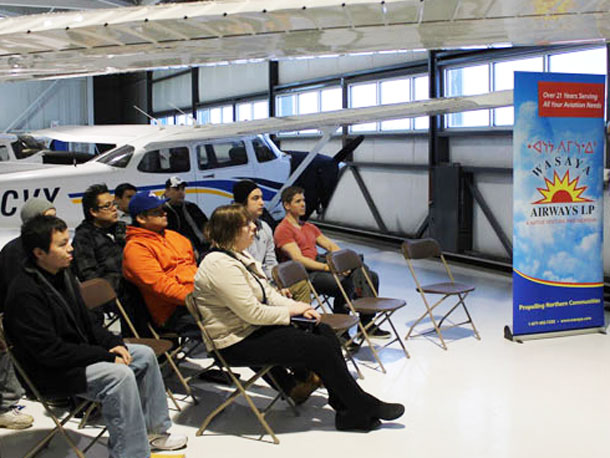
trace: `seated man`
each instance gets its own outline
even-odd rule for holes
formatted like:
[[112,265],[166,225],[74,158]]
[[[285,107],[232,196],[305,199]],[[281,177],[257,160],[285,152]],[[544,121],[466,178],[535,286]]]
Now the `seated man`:
[[165,201],[148,192],[139,192],[130,200],[129,209],[134,224],[127,227],[127,242],[124,250],[123,265],[123,273],[126,279],[138,287],[156,326],[179,332],[198,329],[192,317],[186,308],[185,301],[186,296],[193,291],[195,275],[197,268],[192,246],[188,239],[176,232],[166,229],[168,223],[164,205]]
[[[264,208],[264,203],[262,191],[252,180],[241,180],[234,185],[233,189],[234,201],[245,206],[248,213],[256,225],[257,229],[253,242],[246,250],[251,254],[254,259],[261,263],[264,272],[268,280],[273,284],[272,270],[278,263],[276,255],[272,229],[266,222],[261,219]],[[290,287],[290,296],[295,300],[310,303],[310,294],[306,282]]]
[[109,433],[109,451],[112,458],[146,458],[151,456],[151,449],[174,450],[186,446],[186,437],[167,433],[171,425],[163,381],[154,353],[150,348],[139,345],[125,345],[121,339],[92,322],[79,291],[79,285],[69,269],[72,258],[72,248],[66,224],[57,217],[40,215],[23,224],[21,233],[23,246],[28,259],[9,289],[4,319],[5,330],[14,347],[15,355],[43,396],[78,396],[101,403],[103,417]]
[[[96,184],[87,188],[82,198],[82,206],[85,220],[76,228],[73,240],[74,254],[73,271],[80,281],[84,281],[96,278],[102,278],[108,281],[115,291],[119,299],[123,301],[124,289],[122,271],[122,264],[123,250],[126,240],[126,226],[124,222],[118,220],[118,214],[115,201],[105,184]],[[99,323],[103,324],[103,312],[101,307],[96,315]]]
[[131,224],[131,217],[129,213],[128,208],[129,202],[133,196],[137,193],[137,188],[133,185],[129,183],[123,183],[118,185],[115,189],[114,195],[114,199],[118,208],[118,212],[119,216],[118,219],[126,224]]
[[[6,352],[0,350],[0,427],[11,429],[23,429],[31,426],[34,420],[32,416],[24,413],[16,407],[19,400],[25,393],[16,376],[14,369]],[[20,235],[6,244],[0,252],[0,311],[3,311],[5,301],[9,287],[19,271],[26,258],[21,241]],[[22,222],[25,223],[37,215],[55,215],[56,211],[52,203],[40,198],[30,198],[23,206],[20,213]]]
[[[300,220],[306,211],[304,192],[302,188],[295,186],[287,187],[282,193],[281,198],[286,213],[285,217],[276,228],[274,236],[276,245],[286,257],[303,264],[309,272],[310,280],[318,292],[333,297],[333,313],[348,313],[345,300],[330,271],[329,266],[317,255],[317,245],[329,252],[340,250],[339,246],[323,235],[315,225]],[[343,278],[342,285],[350,299],[354,294],[354,288],[352,276],[348,275]],[[390,338],[390,332],[375,327],[369,333],[370,337],[383,338]],[[372,320],[373,315],[362,315],[361,320],[364,326]],[[376,289],[378,288],[378,275],[371,271],[371,279]]]
[[177,232],[189,239],[191,241],[197,261],[209,249],[209,245],[203,234],[203,227],[207,220],[206,216],[195,203],[191,202],[185,200],[185,189],[188,184],[176,175],[167,180],[165,186],[165,196],[168,200],[164,207],[167,213],[167,228]]

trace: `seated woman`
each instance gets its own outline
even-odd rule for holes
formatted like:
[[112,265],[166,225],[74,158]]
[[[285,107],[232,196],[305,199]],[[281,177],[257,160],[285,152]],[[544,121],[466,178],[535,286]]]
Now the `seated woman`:
[[193,297],[200,310],[210,336],[227,361],[254,366],[272,364],[284,367],[306,368],[316,373],[322,380],[329,393],[329,403],[336,411],[335,425],[338,430],[370,431],[378,427],[381,420],[393,420],[405,413],[402,405],[382,402],[362,389],[348,371],[339,343],[333,331],[325,325],[319,324],[310,332],[290,326],[290,318],[297,316],[319,320],[319,314],[308,304],[284,297],[274,290],[267,281],[260,265],[245,251],[253,239],[256,228],[245,208],[238,204],[218,207],[213,213],[206,228],[207,239],[211,242],[213,249],[202,261],[196,274]]

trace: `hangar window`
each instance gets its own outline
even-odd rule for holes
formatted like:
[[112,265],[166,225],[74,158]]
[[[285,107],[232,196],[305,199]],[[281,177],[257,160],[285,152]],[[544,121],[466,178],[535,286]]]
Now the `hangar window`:
[[[407,102],[428,99],[429,95],[428,84],[428,76],[411,76],[398,78],[388,78],[362,83],[354,83],[349,86],[349,108],[357,108]],[[419,117],[414,119],[407,118],[354,125],[350,127],[350,132],[402,132],[417,129],[428,129],[428,117]]]
[[[494,89],[498,91],[503,90],[509,90],[514,88],[514,72],[519,71],[542,72],[544,65],[543,56],[538,57],[496,62],[492,64]],[[493,110],[494,122],[494,126],[511,126],[514,121],[514,111],[513,107],[504,107]]]
[[248,121],[252,120],[268,118],[269,110],[268,100],[261,100],[257,101],[240,103],[236,105],[237,116],[237,121]]
[[214,124],[229,123],[234,122],[233,109],[233,105],[224,105],[220,106],[206,108],[202,108],[197,110],[197,122],[200,124]]
[[204,170],[216,168],[247,164],[248,160],[245,145],[241,140],[236,142],[232,142],[216,143],[197,146],[197,157],[199,169]]
[[150,173],[171,173],[188,172],[190,169],[189,148],[185,147],[178,147],[176,148],[165,148],[145,153],[137,167],[139,171]]
[[[340,110],[342,107],[342,92],[340,87],[336,86],[332,86],[319,89],[305,89],[292,93],[280,95],[276,97],[276,102],[277,116],[286,116],[310,114],[322,112]],[[300,135],[316,135],[320,133],[319,129],[308,129],[297,132],[282,132],[281,136]]]
[[[514,89],[514,71],[579,73],[594,74],[606,74],[607,52],[605,47],[593,48],[550,53],[529,57],[517,57],[510,59],[504,59],[475,65],[449,68],[445,69],[445,96],[464,96],[480,94],[496,91]],[[448,128],[491,127],[511,127],[514,122],[514,111],[512,107],[504,107],[491,110],[480,110],[468,112],[450,114],[446,116]]]
[[[445,92],[448,97],[461,96],[468,96],[488,93],[490,90],[490,68],[488,64],[449,69],[446,73],[446,83]],[[490,125],[490,110],[473,110],[473,111],[454,113],[448,115],[448,127],[477,127]]]

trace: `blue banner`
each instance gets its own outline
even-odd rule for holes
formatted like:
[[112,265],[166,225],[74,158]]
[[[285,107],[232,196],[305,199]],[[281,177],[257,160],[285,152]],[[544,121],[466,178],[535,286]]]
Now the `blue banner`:
[[605,76],[546,73],[515,72],[514,99],[515,118],[513,138],[514,161],[513,180],[513,335],[532,334],[604,326],[602,237],[603,233],[603,162],[604,140]]

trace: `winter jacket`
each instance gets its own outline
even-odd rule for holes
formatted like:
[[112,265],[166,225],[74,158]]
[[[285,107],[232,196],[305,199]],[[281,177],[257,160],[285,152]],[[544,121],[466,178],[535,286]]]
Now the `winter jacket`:
[[225,253],[214,251],[206,255],[200,265],[195,278],[195,288],[192,296],[201,313],[210,337],[219,350],[239,342],[263,325],[288,325],[290,321],[289,307],[294,301],[283,296],[272,287],[266,279],[261,266],[250,254],[233,252],[235,258]]
[[166,230],[160,234],[140,227],[128,226],[127,231],[127,242],[124,250],[123,261],[123,273],[126,279],[138,287],[142,295],[155,324],[161,327],[173,313],[177,306],[184,306],[186,296],[193,290],[194,278],[197,268],[191,243],[187,238],[174,231]]
[[82,281],[98,278],[102,278],[108,281],[118,295],[122,294],[123,287],[122,264],[123,251],[126,241],[126,225],[120,221],[109,228],[102,228],[95,226],[91,221],[85,220],[76,228],[72,243],[74,250],[74,260],[72,264],[73,273]]
[[96,362],[115,362],[115,354],[108,352],[111,348],[123,344],[123,340],[91,321],[90,315],[82,300],[77,280],[69,269],[64,269],[54,276],[27,262],[9,288],[4,317],[4,325],[7,336],[14,347],[15,355],[36,387],[46,396],[67,396],[85,392],[87,388],[85,368]]
[[[206,216],[196,204],[188,201],[184,201],[183,205],[177,206],[173,205],[168,202],[162,207],[166,210],[168,223],[167,229],[175,231],[186,237],[191,241],[192,245],[198,256],[202,256],[204,252],[208,251],[209,247],[209,243],[202,237],[203,227],[208,220]],[[198,233],[193,230],[186,217],[185,212],[188,212],[192,221],[196,226]]]
[[10,285],[21,270],[26,257],[21,241],[21,237],[17,237],[6,244],[0,252],[0,311],[2,313]]

